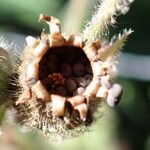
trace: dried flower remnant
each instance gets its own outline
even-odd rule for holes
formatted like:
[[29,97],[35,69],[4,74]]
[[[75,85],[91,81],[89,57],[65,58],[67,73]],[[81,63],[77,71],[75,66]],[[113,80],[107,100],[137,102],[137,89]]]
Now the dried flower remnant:
[[[84,131],[85,131],[84,126],[90,125],[94,117],[94,115],[102,101],[106,100],[107,104],[111,107],[114,107],[120,100],[123,91],[121,85],[117,84],[112,85],[112,80],[113,74],[116,70],[114,60],[114,56],[123,45],[131,31],[124,31],[124,33],[107,45],[103,45],[103,40],[99,39],[97,35],[103,33],[94,27],[98,26],[102,26],[101,30],[106,30],[110,20],[119,11],[118,6],[124,6],[119,2],[125,2],[125,0],[110,0],[112,1],[105,0],[99,8],[98,12],[100,12],[106,7],[113,6],[112,12],[107,13],[108,9],[106,10],[103,19],[102,13],[100,16],[96,15],[98,17],[98,22],[94,21],[94,24],[90,23],[90,25],[85,31],[83,35],[72,35],[67,38],[62,35],[60,28],[60,21],[56,18],[45,15],[40,15],[40,20],[44,21],[50,26],[50,34],[43,34],[37,39],[30,36],[26,38],[27,46],[22,57],[22,63],[19,70],[19,79],[21,90],[20,95],[16,103],[16,107],[18,114],[22,119],[21,123],[27,127],[39,129],[46,135],[50,135],[61,137],[77,136]],[[105,23],[105,27],[101,25]],[[102,24],[99,24],[100,20]]]

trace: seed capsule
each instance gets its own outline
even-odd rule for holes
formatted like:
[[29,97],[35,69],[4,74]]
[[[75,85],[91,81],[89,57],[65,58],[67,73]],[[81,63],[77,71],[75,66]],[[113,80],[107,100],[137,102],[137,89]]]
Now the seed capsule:
[[75,63],[73,66],[73,72],[76,76],[80,76],[84,75],[84,65],[80,63]]
[[52,114],[55,116],[63,116],[65,112],[65,106],[66,98],[65,97],[53,94],[51,94],[52,104]]
[[66,78],[65,85],[65,86],[68,92],[71,93],[76,89],[76,82],[73,80],[69,78],[67,80]]
[[42,84],[41,81],[37,81],[37,83],[36,84],[32,86],[32,90],[35,94],[37,97],[37,98],[42,99],[42,101],[46,102],[51,100],[50,96],[48,92]]
[[77,106],[76,105],[75,110],[78,110],[79,114],[80,114],[80,118],[82,121],[86,121],[88,109],[86,104],[81,104]]
[[66,63],[64,63],[63,65],[62,63],[61,70],[62,72],[65,77],[67,77],[71,75],[72,73],[72,69],[70,65]]

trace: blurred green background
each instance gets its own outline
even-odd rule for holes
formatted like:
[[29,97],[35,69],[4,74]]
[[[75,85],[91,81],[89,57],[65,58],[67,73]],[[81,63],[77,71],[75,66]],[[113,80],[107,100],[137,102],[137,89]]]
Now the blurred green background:
[[[118,59],[119,59],[118,69],[119,67],[118,77],[114,80],[123,85],[124,91],[123,97],[121,102],[115,109],[111,109],[105,106],[102,111],[104,113],[102,118],[93,125],[93,131],[86,134],[78,138],[67,140],[59,144],[51,143],[52,147],[51,149],[82,150],[149,150],[150,148],[150,0],[135,0],[131,7],[129,12],[124,16],[119,16],[117,19],[117,28],[110,28],[110,35],[118,33],[125,28],[131,28],[135,31],[130,37],[126,45]],[[10,43],[12,42],[23,49],[25,42],[25,36],[30,35],[37,36],[41,34],[43,28],[48,29],[46,24],[38,22],[38,16],[42,13],[58,17],[62,23],[62,31],[67,34],[73,33],[80,34],[85,24],[90,18],[95,8],[96,4],[98,4],[98,0],[24,0],[0,0],[0,35],[4,36]],[[33,137],[35,145],[40,145],[38,141],[35,143],[35,136],[30,136],[30,143]],[[33,149],[41,149],[40,147],[34,147]],[[20,147],[18,149],[25,149],[27,148]],[[42,148],[47,149],[46,146]]]

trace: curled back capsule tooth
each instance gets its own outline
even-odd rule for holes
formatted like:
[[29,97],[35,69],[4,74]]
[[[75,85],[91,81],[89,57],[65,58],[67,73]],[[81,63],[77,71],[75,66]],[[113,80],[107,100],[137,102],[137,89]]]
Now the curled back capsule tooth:
[[73,108],[78,105],[85,102],[85,97],[84,97],[80,95],[78,95],[68,98],[67,99],[68,102],[70,102]]
[[39,63],[37,62],[33,62],[31,63],[27,66],[27,70],[26,75],[29,80],[31,78],[38,79],[39,69]]
[[60,33],[60,20],[52,16],[44,15],[45,14],[40,14],[39,17],[39,21],[44,20],[42,21],[46,21],[47,24],[49,24],[51,34],[52,33]]
[[68,38],[66,45],[67,44],[69,46],[73,46],[82,48],[84,44],[82,36],[72,35]]
[[52,114],[55,116],[64,116],[65,110],[65,106],[66,98],[65,97],[53,94],[51,94],[52,106]]
[[118,84],[114,84],[111,89],[110,89],[108,94],[113,96],[113,97],[117,98],[121,96],[123,92],[122,86]]
[[100,43],[101,42],[98,41],[94,42],[90,44],[89,44],[83,48],[83,49],[87,56],[90,61],[94,61],[98,54],[98,50],[100,47]]
[[59,33],[55,34],[50,34],[49,37],[50,47],[56,47],[65,45],[66,42],[62,35]]
[[41,82],[42,81],[37,81],[36,84],[35,83],[32,87],[32,92],[35,94],[37,98],[42,99],[43,102],[46,102],[51,100],[51,98],[48,92],[45,88]]
[[90,97],[89,98],[95,97],[98,90],[100,86],[99,82],[95,79],[94,78],[86,88],[84,93],[82,94],[86,97]]
[[36,57],[42,58],[49,48],[49,45],[48,40],[44,40],[40,41],[40,42],[33,51],[33,55]]
[[75,111],[76,109],[79,113],[80,117],[81,120],[85,122],[87,118],[87,114],[88,110],[87,106],[84,102],[83,104],[80,104],[75,107]]
[[27,36],[29,37],[26,37],[26,42],[28,47],[29,46],[30,48],[34,48],[38,45],[39,41],[35,38],[31,36]]
[[61,33],[60,24],[60,20],[52,16],[51,15],[51,19],[49,23],[48,22],[50,29],[50,33],[53,34],[60,34]]
[[118,99],[112,96],[113,95],[108,95],[107,99],[107,103],[110,107],[114,107],[119,103],[120,99]]
[[50,33],[53,34],[60,34],[61,33],[60,28],[61,27],[57,24],[51,23],[49,25],[50,29]]

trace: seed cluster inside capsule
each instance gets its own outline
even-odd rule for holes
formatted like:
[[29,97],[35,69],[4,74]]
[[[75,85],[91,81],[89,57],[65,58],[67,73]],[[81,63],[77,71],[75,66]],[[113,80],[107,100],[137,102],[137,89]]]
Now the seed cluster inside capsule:
[[23,92],[16,103],[17,105],[24,103],[32,98],[33,95],[45,103],[51,103],[52,111],[52,116],[61,117],[67,124],[71,119],[74,112],[78,112],[80,120],[85,121],[88,119],[88,115],[90,111],[90,104],[94,99],[99,98],[98,100],[105,98],[107,99],[107,103],[111,106],[115,106],[119,100],[122,93],[122,89],[120,85],[116,84],[112,86],[111,81],[110,71],[114,69],[112,64],[108,61],[103,61],[97,58],[99,53],[97,52],[101,50],[101,44],[100,40],[97,40],[92,43],[86,43],[86,41],[82,36],[78,36],[72,35],[68,38],[63,37],[60,30],[60,21],[53,17],[42,15],[40,18],[48,23],[50,28],[50,34],[46,35],[42,35],[40,39],[36,39],[31,36],[27,37],[27,45],[32,53],[27,65],[25,67],[25,71],[23,88]]
[[93,77],[92,69],[89,61],[84,53],[82,49],[76,47],[64,46],[63,47],[51,48],[50,48],[49,52],[45,54],[45,55],[40,62],[39,67],[39,78],[44,86],[46,87],[47,91],[51,94],[57,94],[62,96],[69,97],[77,95],[82,95],[85,90],[85,89],[91,81]]

